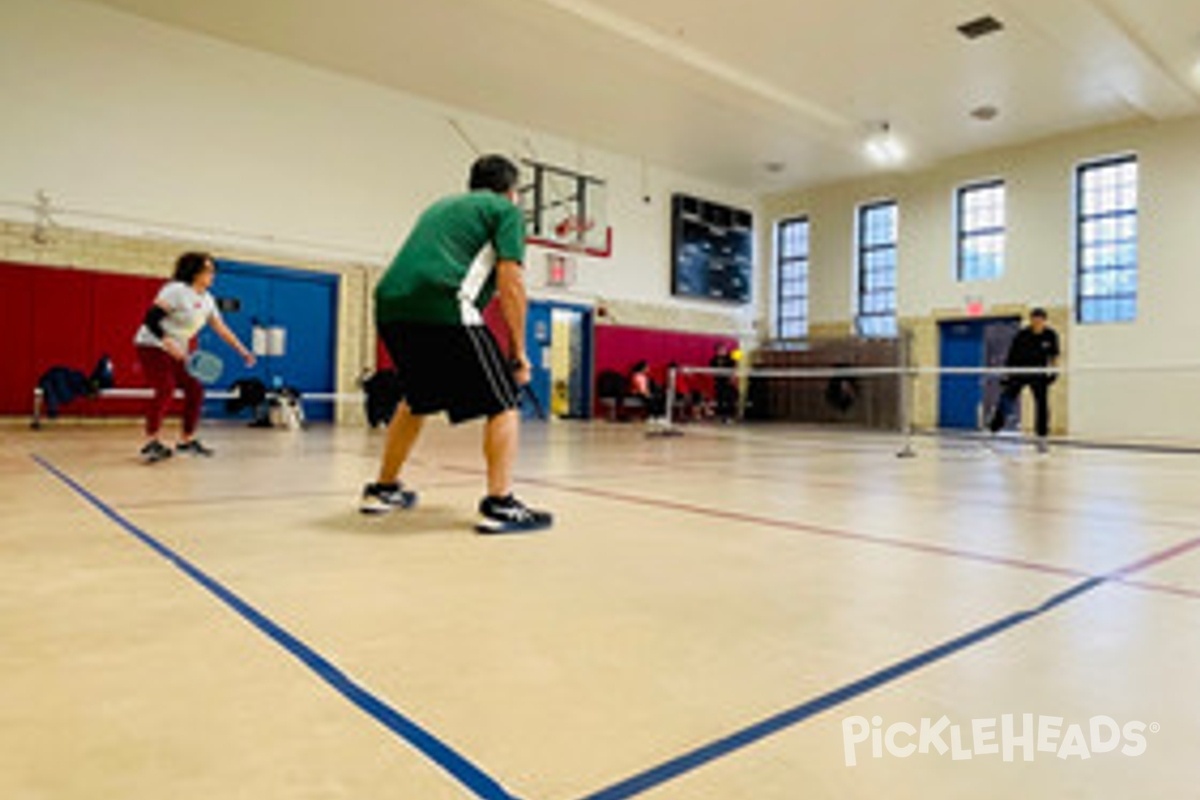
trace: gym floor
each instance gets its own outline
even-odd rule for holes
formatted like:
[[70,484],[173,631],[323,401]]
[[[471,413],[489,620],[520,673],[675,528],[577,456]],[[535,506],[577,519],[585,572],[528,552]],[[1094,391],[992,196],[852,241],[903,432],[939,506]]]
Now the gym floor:
[[[383,433],[329,428],[292,433],[212,426],[206,432],[218,456],[141,466],[134,427],[55,425],[41,431],[0,429],[0,631],[0,796],[14,800],[279,798],[520,798],[527,800],[890,798],[1194,797],[1200,720],[1194,669],[1200,657],[1200,457],[1060,449],[1045,459],[1013,447],[995,453],[968,443],[919,442],[918,459],[896,459],[894,438],[787,428],[695,428],[679,439],[647,439],[636,425],[558,423],[526,426],[519,493],[558,516],[551,533],[488,539],[470,533],[482,482],[478,427],[429,426],[408,479],[423,495],[416,512],[366,519],[353,506],[374,468]],[[934,752],[874,758],[870,740],[852,747],[857,764],[848,767],[844,722],[879,717],[879,728],[946,716],[970,740],[972,721],[1007,716],[1063,717],[1062,731],[1100,716],[1145,725],[1145,753],[1097,752],[1086,759],[1039,751],[1030,763],[979,753],[968,762]]]

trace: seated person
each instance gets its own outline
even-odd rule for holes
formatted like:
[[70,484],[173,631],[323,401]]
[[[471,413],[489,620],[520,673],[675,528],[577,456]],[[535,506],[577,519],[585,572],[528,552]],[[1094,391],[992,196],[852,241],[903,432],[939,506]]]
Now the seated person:
[[640,398],[648,403],[652,396],[652,390],[653,384],[649,375],[648,363],[643,360],[636,363],[630,370],[628,386],[628,396],[632,398]]
[[630,372],[627,398],[639,400],[649,417],[653,419],[663,416],[665,403],[662,389],[651,379],[647,362],[643,360],[636,363]]

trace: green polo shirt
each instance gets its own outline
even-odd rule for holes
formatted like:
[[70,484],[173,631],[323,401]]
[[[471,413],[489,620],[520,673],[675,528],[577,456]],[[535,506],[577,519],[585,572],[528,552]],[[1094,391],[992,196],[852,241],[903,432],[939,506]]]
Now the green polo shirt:
[[495,265],[499,260],[523,262],[525,245],[524,220],[521,210],[505,196],[484,190],[443,198],[424,212],[375,289],[376,319],[379,323],[399,321],[452,325],[482,325],[482,311],[495,295]]

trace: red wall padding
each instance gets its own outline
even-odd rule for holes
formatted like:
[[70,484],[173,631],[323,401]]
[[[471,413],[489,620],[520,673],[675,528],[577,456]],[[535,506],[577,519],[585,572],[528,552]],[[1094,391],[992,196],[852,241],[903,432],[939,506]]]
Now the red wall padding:
[[[0,333],[6,352],[0,360],[0,414],[26,414],[31,411],[32,391],[40,375],[53,366],[65,366],[89,374],[100,356],[107,352],[113,360],[116,386],[128,388],[145,386],[132,340],[146,310],[165,280],[80,270],[0,263]],[[77,403],[63,412],[70,414],[140,414],[143,406],[138,401],[110,401]]]
[[95,274],[93,282],[92,346],[98,355],[106,351],[112,359],[117,384],[121,386],[142,386],[146,384],[133,340],[136,331],[162,285],[163,281],[108,274]]
[[92,298],[90,274],[72,270],[50,269],[35,269],[33,273],[33,319],[32,338],[35,367],[39,374],[53,365],[61,365],[89,371],[96,357],[92,350]]
[[[627,375],[631,367],[640,360],[648,360],[652,378],[665,385],[668,364],[673,361],[682,365],[707,366],[718,345],[723,344],[731,350],[738,346],[738,340],[731,336],[666,331],[620,326],[605,325],[595,327],[595,376],[609,369]],[[508,342],[506,327],[499,312],[498,303],[493,302],[484,313],[485,321],[504,347]],[[692,375],[687,378],[689,386],[711,397],[713,393],[711,377]],[[377,345],[376,361],[378,369],[390,368],[392,364],[381,340]],[[601,416],[605,411],[597,405],[596,413]]]
[[[595,365],[596,375],[609,370],[627,375],[634,364],[645,359],[649,364],[651,378],[665,386],[668,363],[673,361],[685,366],[707,366],[718,345],[724,344],[731,350],[739,345],[737,339],[729,336],[666,331],[620,326],[604,325],[595,328]],[[708,376],[691,375],[687,379],[689,386],[712,396],[712,382]]]
[[37,377],[33,363],[33,304],[33,269],[0,264],[0,340],[3,344],[3,354],[0,358],[0,413],[28,412],[31,407],[31,393]]

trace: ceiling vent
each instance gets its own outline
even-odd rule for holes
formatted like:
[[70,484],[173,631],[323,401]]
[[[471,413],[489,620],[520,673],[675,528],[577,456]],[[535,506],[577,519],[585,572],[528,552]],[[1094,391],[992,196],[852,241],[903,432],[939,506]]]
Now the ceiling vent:
[[975,120],[983,122],[990,122],[996,119],[999,115],[999,110],[996,106],[988,104],[989,105],[982,105],[971,110],[968,114]]
[[1002,22],[993,16],[987,15],[969,21],[958,26],[957,30],[965,37],[970,40],[976,40],[1003,30],[1004,26]]

